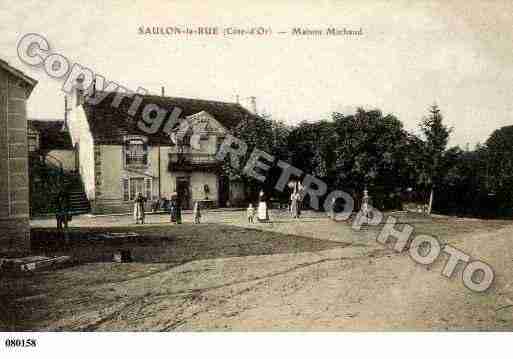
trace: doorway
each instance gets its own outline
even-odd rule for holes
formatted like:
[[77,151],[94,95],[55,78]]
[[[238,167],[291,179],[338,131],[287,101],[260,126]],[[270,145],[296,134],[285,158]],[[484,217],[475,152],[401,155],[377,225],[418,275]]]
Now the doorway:
[[221,207],[227,207],[227,203],[229,200],[230,189],[229,184],[229,180],[227,176],[222,174],[218,177],[219,181],[218,188],[219,188],[218,199],[218,206]]
[[177,177],[176,182],[176,190],[180,204],[182,209],[189,209],[191,208],[190,185],[190,178],[188,177]]

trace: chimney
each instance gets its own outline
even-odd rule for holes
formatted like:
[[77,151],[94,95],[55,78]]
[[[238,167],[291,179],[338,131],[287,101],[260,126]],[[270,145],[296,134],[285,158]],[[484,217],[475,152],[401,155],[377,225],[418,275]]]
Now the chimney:
[[257,114],[256,99],[256,97],[255,96],[251,96],[249,97],[250,103],[250,110],[255,114]]
[[84,89],[83,87],[84,77],[78,77],[76,81],[75,89],[76,97],[76,107],[81,106],[84,102]]
[[96,76],[93,80],[92,85],[92,97],[95,98],[96,96]]
[[236,103],[239,104],[240,103],[240,99],[238,94],[236,94]]
[[161,96],[164,97],[165,95],[165,89],[163,85],[161,88]]

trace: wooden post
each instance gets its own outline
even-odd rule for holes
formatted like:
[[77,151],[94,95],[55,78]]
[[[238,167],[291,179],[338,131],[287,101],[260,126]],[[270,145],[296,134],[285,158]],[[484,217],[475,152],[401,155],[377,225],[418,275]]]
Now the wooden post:
[[432,211],[432,207],[434,196],[434,187],[431,188],[429,203],[428,208],[428,213],[430,216]]

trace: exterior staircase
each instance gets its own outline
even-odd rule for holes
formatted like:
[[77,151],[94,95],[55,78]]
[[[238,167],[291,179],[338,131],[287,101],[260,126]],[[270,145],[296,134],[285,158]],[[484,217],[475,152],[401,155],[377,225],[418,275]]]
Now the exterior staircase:
[[87,198],[81,178],[79,174],[72,173],[74,174],[64,174],[64,188],[68,188],[67,189],[69,195],[70,203],[70,212],[73,214],[79,214],[86,213],[90,212],[90,204]]
[[89,213],[90,209],[90,204],[85,193],[83,183],[79,174],[74,172],[67,172],[62,170],[62,166],[59,166],[50,161],[44,160],[39,156],[31,156],[29,171],[30,173],[30,196],[31,216],[48,215],[55,213],[56,200],[60,191],[66,191],[69,195],[70,210],[71,214]]

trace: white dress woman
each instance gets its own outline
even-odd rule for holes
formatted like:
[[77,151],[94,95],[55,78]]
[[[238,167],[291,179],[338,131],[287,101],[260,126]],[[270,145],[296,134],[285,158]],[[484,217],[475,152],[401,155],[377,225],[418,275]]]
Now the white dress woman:
[[365,188],[362,201],[361,210],[361,214],[363,218],[362,223],[368,224],[370,215],[371,207],[371,200],[367,190]]
[[138,223],[144,224],[145,215],[144,206],[146,199],[141,195],[143,194],[139,193],[138,194],[134,202],[134,219],[136,224],[140,224]]
[[257,218],[259,222],[265,222],[269,221],[268,210],[264,192],[262,189],[259,194],[259,202],[257,212]]
[[299,218],[299,204],[300,196],[298,192],[293,192],[291,196],[291,202],[290,211],[293,218]]

